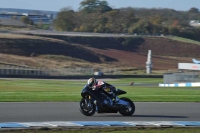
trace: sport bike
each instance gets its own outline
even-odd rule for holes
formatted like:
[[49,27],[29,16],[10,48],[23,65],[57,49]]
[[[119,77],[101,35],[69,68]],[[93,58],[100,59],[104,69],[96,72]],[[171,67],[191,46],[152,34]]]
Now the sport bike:
[[[94,115],[96,113],[94,112],[101,113],[119,113],[124,116],[131,116],[135,111],[135,104],[128,98],[124,98],[126,97],[120,98],[116,97],[114,100],[109,97],[103,90],[99,89],[100,90],[94,90],[92,89],[87,85],[86,84],[81,93],[82,98],[80,102],[80,111],[83,115],[90,116]],[[126,92],[120,89],[116,89],[115,94],[117,96],[124,94],[126,94]]]

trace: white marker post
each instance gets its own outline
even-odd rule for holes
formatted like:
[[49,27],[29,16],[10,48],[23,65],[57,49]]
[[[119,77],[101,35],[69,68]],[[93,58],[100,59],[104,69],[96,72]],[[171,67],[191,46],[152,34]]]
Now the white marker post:
[[148,55],[146,65],[146,73],[149,74],[151,73],[153,64],[152,61],[152,57],[151,50],[148,50]]

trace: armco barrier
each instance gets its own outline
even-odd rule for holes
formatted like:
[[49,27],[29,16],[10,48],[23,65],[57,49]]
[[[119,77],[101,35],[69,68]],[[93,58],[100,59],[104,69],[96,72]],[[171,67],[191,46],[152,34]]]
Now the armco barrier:
[[197,84],[197,82],[193,83],[187,82],[189,83],[181,83],[167,84],[159,84],[159,87],[199,87],[200,85],[199,81]]
[[121,121],[56,121],[54,122],[14,122],[0,123],[0,128],[24,128],[45,127],[53,128],[60,127],[75,127],[86,126],[99,127],[118,126],[124,127],[128,127],[133,126],[131,127],[144,126],[151,126],[160,127],[164,126],[177,127],[188,127],[186,126],[193,127],[200,127],[200,121],[123,121],[125,122]]

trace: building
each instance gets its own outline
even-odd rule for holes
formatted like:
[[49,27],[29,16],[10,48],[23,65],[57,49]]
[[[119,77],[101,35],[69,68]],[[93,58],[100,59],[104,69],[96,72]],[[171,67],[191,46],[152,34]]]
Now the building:
[[167,84],[175,83],[186,82],[200,82],[200,76],[199,78],[200,72],[200,64],[190,63],[178,63],[178,72],[174,73],[165,73],[164,76],[164,83]]
[[52,14],[48,15],[44,14],[31,14],[25,13],[9,12],[0,12],[0,19],[4,19],[13,18],[20,20],[20,19],[22,16],[26,16],[34,22],[34,24],[51,24],[53,20],[53,16]]
[[198,27],[200,26],[200,24],[199,20],[192,20],[188,23],[191,25],[189,26]]

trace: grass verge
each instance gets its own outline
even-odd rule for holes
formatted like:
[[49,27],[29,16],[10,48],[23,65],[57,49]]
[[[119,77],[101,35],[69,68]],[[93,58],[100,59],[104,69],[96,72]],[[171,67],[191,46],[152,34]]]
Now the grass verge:
[[4,130],[4,133],[67,133],[80,133],[78,132],[85,133],[199,133],[200,129],[200,127],[186,127],[188,128],[181,127],[177,127],[173,128],[169,127],[162,128],[152,127],[146,127],[148,128],[142,127],[109,127],[103,128],[99,127],[97,128],[87,127],[84,127],[80,128],[62,128],[50,129],[46,128],[33,130]]
[[170,36],[172,37],[168,36],[168,38],[174,40],[188,43],[192,43],[195,44],[200,45],[200,42],[198,41],[193,40],[181,37],[175,36]]
[[[87,80],[80,81],[78,80],[40,80],[21,80],[13,79],[11,80],[0,80],[0,102],[57,102],[62,102],[79,101],[81,98],[80,93]],[[136,102],[200,102],[200,91],[199,87],[170,88],[165,87],[163,88],[158,87],[157,84],[163,79],[155,79],[151,78],[147,79],[140,78],[136,79],[131,78],[127,79],[121,79],[109,81],[106,82],[113,84],[117,88],[123,89],[128,93],[120,97],[127,97],[131,99]],[[154,84],[157,86],[131,86],[129,82],[134,82],[134,84]]]

